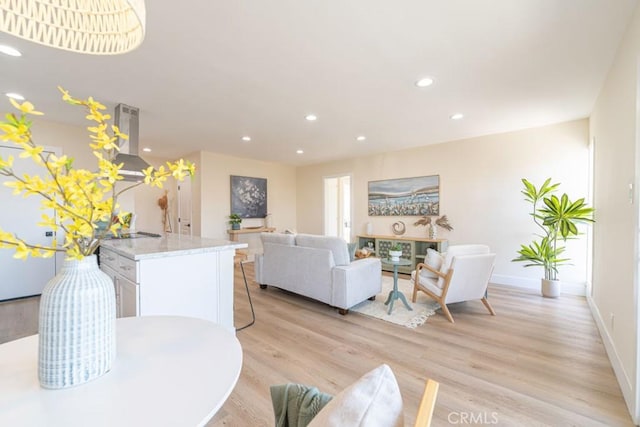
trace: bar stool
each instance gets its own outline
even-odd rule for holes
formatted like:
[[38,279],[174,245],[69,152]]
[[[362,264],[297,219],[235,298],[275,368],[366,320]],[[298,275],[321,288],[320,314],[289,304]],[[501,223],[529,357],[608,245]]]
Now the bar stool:
[[255,323],[255,314],[252,302],[244,268],[243,264],[248,261],[248,256],[247,251],[243,250],[236,250],[234,258],[234,264],[240,266],[250,306],[252,318],[251,322],[241,327],[236,328],[236,332],[240,331],[247,328]]

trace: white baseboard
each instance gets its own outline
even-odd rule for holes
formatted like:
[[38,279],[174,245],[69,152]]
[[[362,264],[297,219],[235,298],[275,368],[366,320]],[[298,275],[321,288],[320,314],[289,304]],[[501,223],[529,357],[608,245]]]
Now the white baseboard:
[[[523,277],[493,274],[491,278],[490,283],[515,287],[518,288],[540,291],[541,285],[540,279],[523,278]],[[562,282],[562,293],[564,294],[582,296],[586,296],[586,283]]]
[[634,423],[638,425],[640,420],[635,415],[636,410],[635,406],[635,395],[632,383],[624,368],[621,360],[617,352],[613,341],[606,328],[598,308],[596,304],[590,296],[587,296],[587,301],[601,337],[607,354],[622,392],[626,404]]

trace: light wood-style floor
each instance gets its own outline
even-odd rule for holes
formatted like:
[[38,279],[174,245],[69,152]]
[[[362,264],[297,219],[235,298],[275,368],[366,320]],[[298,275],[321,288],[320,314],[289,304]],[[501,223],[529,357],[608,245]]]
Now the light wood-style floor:
[[[559,299],[546,299],[536,294],[491,285],[488,296],[498,316],[490,316],[480,301],[450,306],[456,323],[452,325],[439,313],[429,319],[426,324],[413,330],[354,313],[342,316],[328,306],[273,288],[262,290],[253,281],[253,265],[247,262],[246,267],[257,318],[256,324],[237,333],[243,347],[244,363],[239,382],[229,399],[208,426],[274,426],[274,420],[269,391],[269,385],[294,382],[317,386],[321,391],[336,394],[368,371],[383,363],[389,364],[396,376],[404,399],[406,426],[413,425],[426,376],[441,382],[433,426],[466,425],[461,420],[465,417],[468,425],[533,426],[633,426],[585,298],[564,295]],[[237,267],[235,301],[236,325],[243,325],[250,317],[246,293]]]
[[[584,298],[564,296],[559,299],[545,299],[535,294],[496,286],[490,286],[490,301],[497,313],[496,317],[489,316],[481,302],[469,302],[450,307],[456,323],[451,325],[440,313],[431,317],[425,325],[413,330],[354,313],[342,316],[328,306],[273,288],[262,290],[253,282],[253,265],[247,262],[246,266],[257,319],[256,324],[237,333],[244,353],[243,369],[238,383],[228,400],[208,426],[274,426],[274,420],[269,391],[269,385],[294,382],[317,386],[321,391],[336,394],[368,371],[383,363],[388,364],[397,377],[404,400],[406,426],[412,426],[426,377],[431,377],[441,383],[433,425],[566,426],[628,426],[632,423],[598,333]],[[0,304],[0,343],[37,332],[37,298]],[[237,268],[235,286],[236,326],[248,322],[250,316],[245,289]]]

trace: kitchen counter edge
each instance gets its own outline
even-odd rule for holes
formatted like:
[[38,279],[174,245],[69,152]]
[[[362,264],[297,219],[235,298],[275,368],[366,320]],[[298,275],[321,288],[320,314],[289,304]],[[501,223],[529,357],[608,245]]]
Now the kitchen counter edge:
[[105,240],[101,241],[101,248],[107,249],[127,258],[137,260],[205,253],[234,249],[248,248],[248,243],[233,242],[221,239],[217,239],[171,235],[167,235],[159,238],[148,237],[135,239]]

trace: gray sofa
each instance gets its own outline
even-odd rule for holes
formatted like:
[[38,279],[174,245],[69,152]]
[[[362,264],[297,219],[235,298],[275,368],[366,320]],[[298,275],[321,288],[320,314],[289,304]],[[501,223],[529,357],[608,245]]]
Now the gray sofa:
[[377,294],[381,292],[381,261],[374,257],[350,261],[346,242],[342,238],[303,234],[261,233],[264,252],[255,256],[255,280],[264,288],[270,285],[317,300],[338,308],[341,314],[346,314],[349,308],[367,299],[374,299]]

